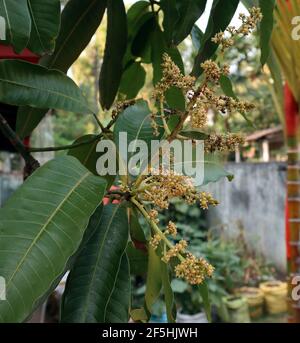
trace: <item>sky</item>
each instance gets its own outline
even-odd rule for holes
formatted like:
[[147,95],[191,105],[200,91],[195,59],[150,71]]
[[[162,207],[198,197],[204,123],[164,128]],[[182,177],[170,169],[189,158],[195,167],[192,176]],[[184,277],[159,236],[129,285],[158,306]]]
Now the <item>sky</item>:
[[[206,10],[198,21],[197,23],[200,29],[203,31],[205,30],[208,20],[210,11],[213,1],[214,0],[208,0],[207,3]],[[240,22],[238,19],[239,12],[240,13],[247,13],[247,11],[245,7],[240,3],[237,10],[235,15],[232,20],[231,25],[239,27],[240,26]],[[124,2],[129,5],[135,2],[136,1],[129,0],[125,0]]]

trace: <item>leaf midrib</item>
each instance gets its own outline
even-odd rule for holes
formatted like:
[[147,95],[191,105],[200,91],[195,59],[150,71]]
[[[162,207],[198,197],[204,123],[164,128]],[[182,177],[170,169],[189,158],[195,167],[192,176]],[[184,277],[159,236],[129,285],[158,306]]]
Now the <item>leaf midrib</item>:
[[97,259],[95,264],[94,269],[91,280],[90,281],[88,289],[87,298],[85,304],[84,309],[82,312],[82,318],[83,318],[82,322],[85,322],[86,317],[88,310],[88,305],[90,297],[92,285],[94,282],[95,277],[98,264],[99,264],[99,260],[102,255],[102,254],[104,243],[106,240],[107,235],[110,230],[111,225],[113,221],[114,217],[119,209],[121,205],[119,204],[114,209],[109,222],[107,226],[107,230],[105,231],[102,242],[100,248],[98,252]]
[[91,7],[94,6],[94,5],[97,0],[95,0],[91,2],[91,3],[82,14],[82,16],[80,16],[76,24],[70,32],[66,37],[61,46],[58,50],[54,57],[54,58],[49,65],[50,66],[52,67],[56,62],[62,50],[63,50],[69,39],[73,34],[76,30],[79,25],[83,19],[90,10]]
[[45,47],[42,41],[41,36],[39,31],[38,26],[35,19],[35,16],[32,9],[31,1],[29,0],[28,3],[29,10],[31,14],[31,16],[36,32],[41,46],[44,51],[46,51]]
[[[0,78],[0,82],[2,82],[9,83],[9,84],[21,87],[29,88],[40,92],[48,92],[48,93],[63,97],[64,98],[71,100],[79,104],[82,106],[81,102],[79,101],[75,98],[69,96],[63,93],[61,93],[57,91],[41,88],[36,87],[18,82],[13,81],[5,79]],[[26,106],[25,104],[24,106]]]
[[7,20],[8,27],[10,34],[10,38],[13,43],[13,34],[11,26],[10,19],[8,13],[7,7],[6,4],[6,0],[2,0],[3,2],[3,4]]
[[54,217],[63,206],[65,203],[69,198],[77,187],[90,175],[89,171],[82,176],[79,180],[70,190],[67,194],[65,198],[63,199],[55,210],[42,227],[40,231],[29,247],[26,251],[23,257],[20,261],[16,268],[7,282],[6,287],[7,292],[8,292],[9,286],[12,282],[15,276],[22,266],[27,257],[36,244],[39,239],[46,229],[51,222]]

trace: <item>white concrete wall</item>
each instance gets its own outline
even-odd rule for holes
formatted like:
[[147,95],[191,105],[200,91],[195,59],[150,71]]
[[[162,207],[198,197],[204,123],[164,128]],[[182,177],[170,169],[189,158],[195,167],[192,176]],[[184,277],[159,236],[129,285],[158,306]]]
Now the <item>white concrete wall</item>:
[[210,226],[220,225],[221,224],[225,225],[225,235],[233,240],[239,232],[238,227],[243,226],[247,242],[251,248],[265,256],[271,262],[283,273],[286,269],[285,221],[285,165],[281,163],[231,163],[226,165],[226,169],[232,172],[235,176],[234,180],[230,182],[226,179],[220,181],[207,187],[220,202],[218,207],[209,211],[209,218]]

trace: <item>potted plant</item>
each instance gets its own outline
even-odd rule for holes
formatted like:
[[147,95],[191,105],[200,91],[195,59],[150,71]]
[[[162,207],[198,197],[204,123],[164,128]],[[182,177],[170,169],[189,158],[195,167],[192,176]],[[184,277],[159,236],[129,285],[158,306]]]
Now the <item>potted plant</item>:
[[202,298],[198,289],[190,285],[183,281],[178,279],[174,279],[171,285],[174,292],[176,301],[179,309],[177,313],[177,323],[208,323],[207,317],[203,309],[203,302]]

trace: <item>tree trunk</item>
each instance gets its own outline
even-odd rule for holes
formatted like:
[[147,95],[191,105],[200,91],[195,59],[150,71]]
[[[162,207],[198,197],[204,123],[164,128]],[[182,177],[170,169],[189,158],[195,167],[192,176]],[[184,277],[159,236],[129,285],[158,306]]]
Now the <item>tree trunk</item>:
[[288,152],[287,171],[287,197],[286,220],[286,232],[287,254],[287,259],[289,291],[288,307],[290,316],[289,321],[295,323],[300,323],[300,302],[292,298],[293,289],[297,286],[292,283],[295,276],[300,275],[300,221],[300,163],[299,126],[299,122],[298,105],[288,85],[286,83],[285,90],[285,109],[286,131],[286,139]]

